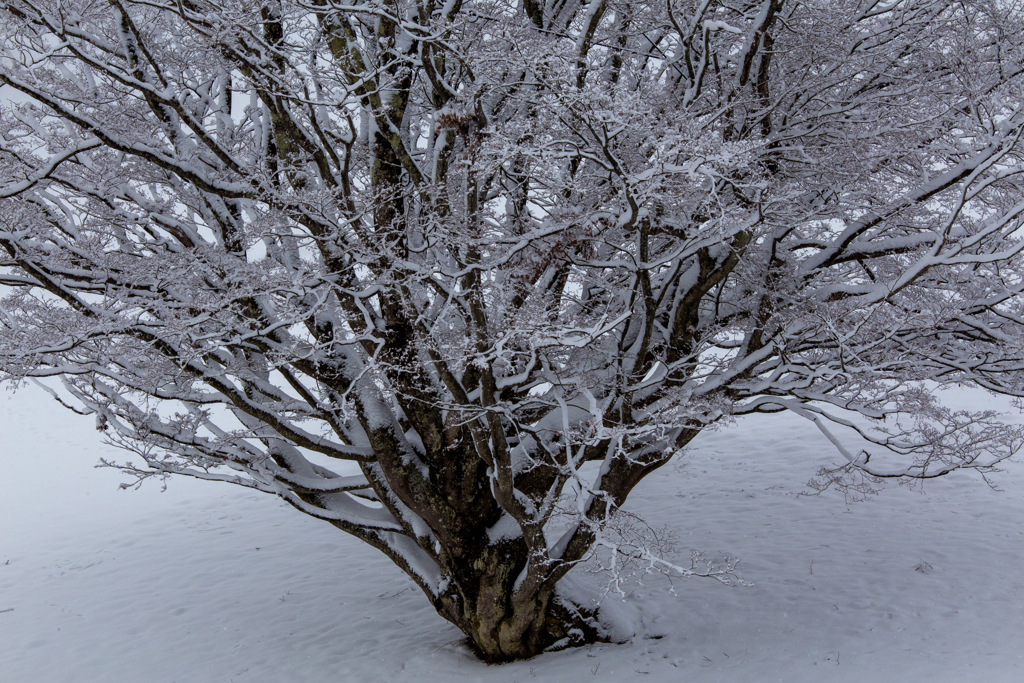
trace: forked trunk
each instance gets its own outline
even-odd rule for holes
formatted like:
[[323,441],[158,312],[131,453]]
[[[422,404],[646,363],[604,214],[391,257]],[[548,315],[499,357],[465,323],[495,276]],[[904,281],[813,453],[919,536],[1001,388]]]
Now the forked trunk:
[[524,566],[521,553],[509,552],[505,544],[484,548],[469,569],[464,565],[448,576],[452,578],[443,594],[433,601],[439,613],[462,630],[479,657],[490,664],[530,658],[550,649],[558,649],[600,641],[604,638],[596,618],[597,610],[592,607],[577,605],[557,594],[553,583],[534,586],[520,577]]
[[[530,658],[550,649],[559,649],[595,642],[602,639],[593,611],[566,602],[550,594],[533,596],[528,600],[510,600],[505,596],[485,593],[478,596],[478,610],[475,618],[464,626],[480,658],[489,663],[496,663]],[[509,608],[495,620],[488,609],[479,610],[484,603],[493,605],[505,600]]]
[[502,581],[491,581],[492,576],[484,576],[475,595],[460,595],[460,618],[457,624],[470,640],[479,657],[490,664],[530,658],[550,649],[558,649],[595,642],[603,638],[597,623],[595,609],[577,605],[557,595],[552,587],[537,591],[514,591]]

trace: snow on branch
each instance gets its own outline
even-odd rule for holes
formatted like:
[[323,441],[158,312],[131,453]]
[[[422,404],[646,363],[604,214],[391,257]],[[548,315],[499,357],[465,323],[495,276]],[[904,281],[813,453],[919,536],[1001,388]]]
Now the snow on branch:
[[106,438],[142,458],[124,470],[140,479],[176,475],[239,484],[274,496],[375,546],[403,568],[436,607],[494,661],[526,656],[594,630],[589,616],[552,600],[556,583],[600,549],[605,569],[733,579],[734,563],[674,562],[623,508],[633,489],[703,433],[751,413],[795,412],[814,423],[845,461],[821,481],[870,488],[883,479],[918,481],[966,470],[985,477],[1020,448],[1024,434],[995,413],[951,411],[934,398],[942,387],[971,386],[1024,397],[1024,68],[1024,19],[1019,8],[965,0],[908,0],[867,8],[856,0],[739,3],[526,0],[516,12],[487,0],[341,3],[283,0],[259,6],[131,0],[0,0],[0,381],[62,379],[61,403],[91,415]]

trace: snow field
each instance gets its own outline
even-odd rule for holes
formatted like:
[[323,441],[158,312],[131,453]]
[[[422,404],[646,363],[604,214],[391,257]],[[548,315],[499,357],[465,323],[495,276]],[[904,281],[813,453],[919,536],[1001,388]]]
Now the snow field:
[[[1002,490],[994,491],[976,476],[955,476],[927,483],[922,493],[892,486],[867,503],[846,505],[841,495],[799,496],[818,467],[839,461],[830,444],[807,422],[791,416],[757,416],[700,437],[686,458],[655,473],[631,496],[629,508],[655,527],[668,527],[678,538],[675,562],[686,564],[691,546],[712,557],[739,556],[741,577],[754,586],[729,588],[709,580],[647,577],[624,602],[610,594],[604,603],[634,635],[629,641],[544,655],[528,662],[489,668],[474,659],[455,628],[437,616],[409,580],[373,549],[270,498],[227,486],[175,480],[164,493],[154,482],[135,492],[118,491],[119,472],[91,467],[101,457],[126,457],[100,444],[91,420],[70,415],[37,390],[0,393],[0,679],[5,683],[367,681],[469,682],[586,681],[978,681],[1015,683],[1024,677],[1024,466],[1015,462],[994,479]],[[578,581],[598,586],[604,578],[582,573]]]

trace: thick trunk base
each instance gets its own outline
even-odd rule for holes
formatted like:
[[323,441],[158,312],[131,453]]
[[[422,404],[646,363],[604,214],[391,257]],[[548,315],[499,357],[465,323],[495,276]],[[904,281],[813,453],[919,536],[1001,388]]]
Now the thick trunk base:
[[[518,614],[492,628],[482,629],[467,629],[467,644],[481,660],[489,664],[497,664],[529,659],[545,652],[571,648],[598,642],[610,642],[598,623],[596,609],[583,608],[558,599],[551,599],[545,607],[538,606],[538,612],[532,615]],[[526,629],[521,628],[524,623],[528,624]]]

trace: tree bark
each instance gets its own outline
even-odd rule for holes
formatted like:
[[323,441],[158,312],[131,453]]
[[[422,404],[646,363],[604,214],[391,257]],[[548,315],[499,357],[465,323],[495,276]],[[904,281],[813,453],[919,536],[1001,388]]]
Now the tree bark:
[[469,643],[480,658],[490,664],[530,658],[550,649],[560,649],[605,640],[604,633],[598,624],[596,608],[576,604],[557,594],[553,584],[542,586],[539,590],[517,589],[516,583],[524,566],[522,552],[510,552],[512,545],[523,547],[519,539],[515,541],[492,545],[480,552],[472,563],[458,567],[458,576],[448,592],[439,599],[438,611],[447,617],[467,635]]

